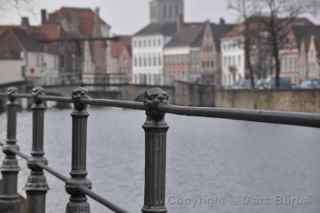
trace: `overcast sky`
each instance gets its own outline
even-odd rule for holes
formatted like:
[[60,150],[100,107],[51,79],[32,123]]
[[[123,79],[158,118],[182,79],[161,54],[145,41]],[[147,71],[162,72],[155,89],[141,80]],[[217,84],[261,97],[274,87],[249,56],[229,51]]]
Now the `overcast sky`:
[[[54,11],[62,6],[85,7],[89,7],[94,8],[98,6],[101,8],[101,15],[104,20],[112,26],[112,33],[124,33],[133,34],[149,22],[149,0],[32,0],[32,9],[15,10],[11,9],[11,11],[5,9],[5,14],[1,13],[0,24],[16,24],[20,22],[20,17],[26,15],[30,17],[32,24],[39,24],[40,10],[41,8],[45,8],[50,12]],[[214,22],[218,21],[220,17],[224,17],[229,22],[234,22],[236,19],[233,13],[227,10],[227,0],[185,0],[186,20],[189,21],[203,21],[209,19]]]
[[[50,12],[62,6],[87,7],[96,8],[98,5],[101,9],[101,15],[112,27],[112,32],[117,33],[134,33],[149,22],[149,0],[33,0],[33,10],[25,9],[18,11],[12,9],[10,12],[5,12],[4,16],[0,19],[0,24],[4,24],[11,23],[9,24],[19,23],[20,16],[29,15],[32,23],[35,24],[39,24],[40,8],[46,8]],[[220,17],[224,16],[227,20],[231,20],[226,9],[226,0],[185,0],[186,18],[187,21],[203,21],[209,19],[216,22]]]

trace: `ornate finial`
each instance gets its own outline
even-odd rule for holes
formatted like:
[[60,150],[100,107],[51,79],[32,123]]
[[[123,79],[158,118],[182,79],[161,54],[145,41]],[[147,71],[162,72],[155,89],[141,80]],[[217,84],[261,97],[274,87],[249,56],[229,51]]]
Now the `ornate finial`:
[[85,109],[86,109],[86,104],[82,103],[81,100],[86,99],[88,99],[87,90],[81,87],[78,88],[74,90],[73,90],[72,94],[72,98],[74,102],[74,106],[76,110],[81,111]]
[[41,87],[35,87],[37,88],[33,88],[32,92],[33,100],[34,98],[34,103],[38,105],[42,103],[42,101],[43,100],[39,99],[39,95],[40,96],[45,94],[45,90]]
[[158,108],[160,104],[168,104],[169,97],[166,92],[159,88],[152,88],[154,89],[147,90],[144,95],[144,103],[147,108],[147,116],[153,120],[157,122],[163,120],[165,113],[161,112],[160,112]]
[[12,102],[14,102],[16,98],[15,95],[17,94],[18,90],[18,89],[14,87],[9,87],[11,88],[8,88],[7,92],[9,101]]

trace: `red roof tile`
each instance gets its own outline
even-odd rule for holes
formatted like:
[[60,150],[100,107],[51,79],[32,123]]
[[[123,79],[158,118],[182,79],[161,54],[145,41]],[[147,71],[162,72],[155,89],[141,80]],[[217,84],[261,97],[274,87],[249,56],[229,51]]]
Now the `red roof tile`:
[[43,36],[39,39],[50,40],[55,40],[61,38],[62,34],[62,30],[59,24],[53,24],[47,23],[40,26],[33,27],[34,30],[40,34],[40,36]]
[[66,7],[62,7],[62,8],[50,14],[49,15],[49,21],[50,23],[55,22],[56,17],[61,17],[61,16],[67,19],[69,23],[76,25],[78,24],[78,33],[79,33],[85,36],[93,36],[94,32],[94,27],[96,19],[97,20],[103,24],[107,24],[101,18],[97,16],[97,15],[92,9],[88,8],[82,8]]
[[131,56],[131,37],[129,36],[119,36],[119,39],[111,43],[111,53],[112,57],[116,57],[115,58],[119,57],[124,49],[128,49],[127,50]]

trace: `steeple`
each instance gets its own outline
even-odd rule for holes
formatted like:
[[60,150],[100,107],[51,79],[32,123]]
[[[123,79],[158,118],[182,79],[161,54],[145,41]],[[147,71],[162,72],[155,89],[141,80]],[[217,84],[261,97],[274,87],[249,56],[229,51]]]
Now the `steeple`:
[[184,0],[152,0],[150,3],[150,19],[151,23],[173,23],[177,21],[179,17],[184,17]]

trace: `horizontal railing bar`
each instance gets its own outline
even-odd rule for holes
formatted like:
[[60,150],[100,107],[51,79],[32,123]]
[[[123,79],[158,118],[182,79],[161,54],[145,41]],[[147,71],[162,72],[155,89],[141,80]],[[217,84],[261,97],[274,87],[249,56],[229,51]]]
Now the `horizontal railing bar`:
[[79,189],[84,193],[90,197],[94,200],[98,202],[104,206],[108,208],[114,212],[119,213],[127,213],[129,212],[125,210],[112,203],[101,196],[97,194],[91,190],[86,187],[80,186]]
[[225,108],[215,108],[193,107],[188,107],[172,105],[160,105],[159,108],[160,111],[172,114],[188,116],[207,117],[225,119],[245,121],[267,123],[290,125],[310,127],[320,127],[320,114],[312,113],[299,113],[289,112],[271,111],[259,110],[239,109],[235,108],[231,109]]
[[82,102],[86,104],[97,106],[114,107],[130,109],[137,110],[145,110],[146,108],[144,104],[140,102],[130,101],[113,100],[107,99],[89,99],[87,100],[83,100]]
[[[188,116],[205,117],[217,118],[224,119],[244,121],[289,125],[309,127],[320,127],[320,114],[315,113],[281,112],[277,111],[255,110],[248,109],[226,108],[217,108],[195,107],[191,107],[172,105],[160,105],[159,110],[165,113]],[[114,107],[137,110],[146,110],[146,106],[142,102],[130,101],[117,100],[105,99],[91,99],[86,100],[82,100],[82,102],[89,105],[110,107]],[[73,103],[73,99],[69,97],[49,96],[39,96],[39,98],[45,101],[54,101],[68,103]],[[33,95],[25,94],[17,94],[16,97],[21,98],[31,98]]]

